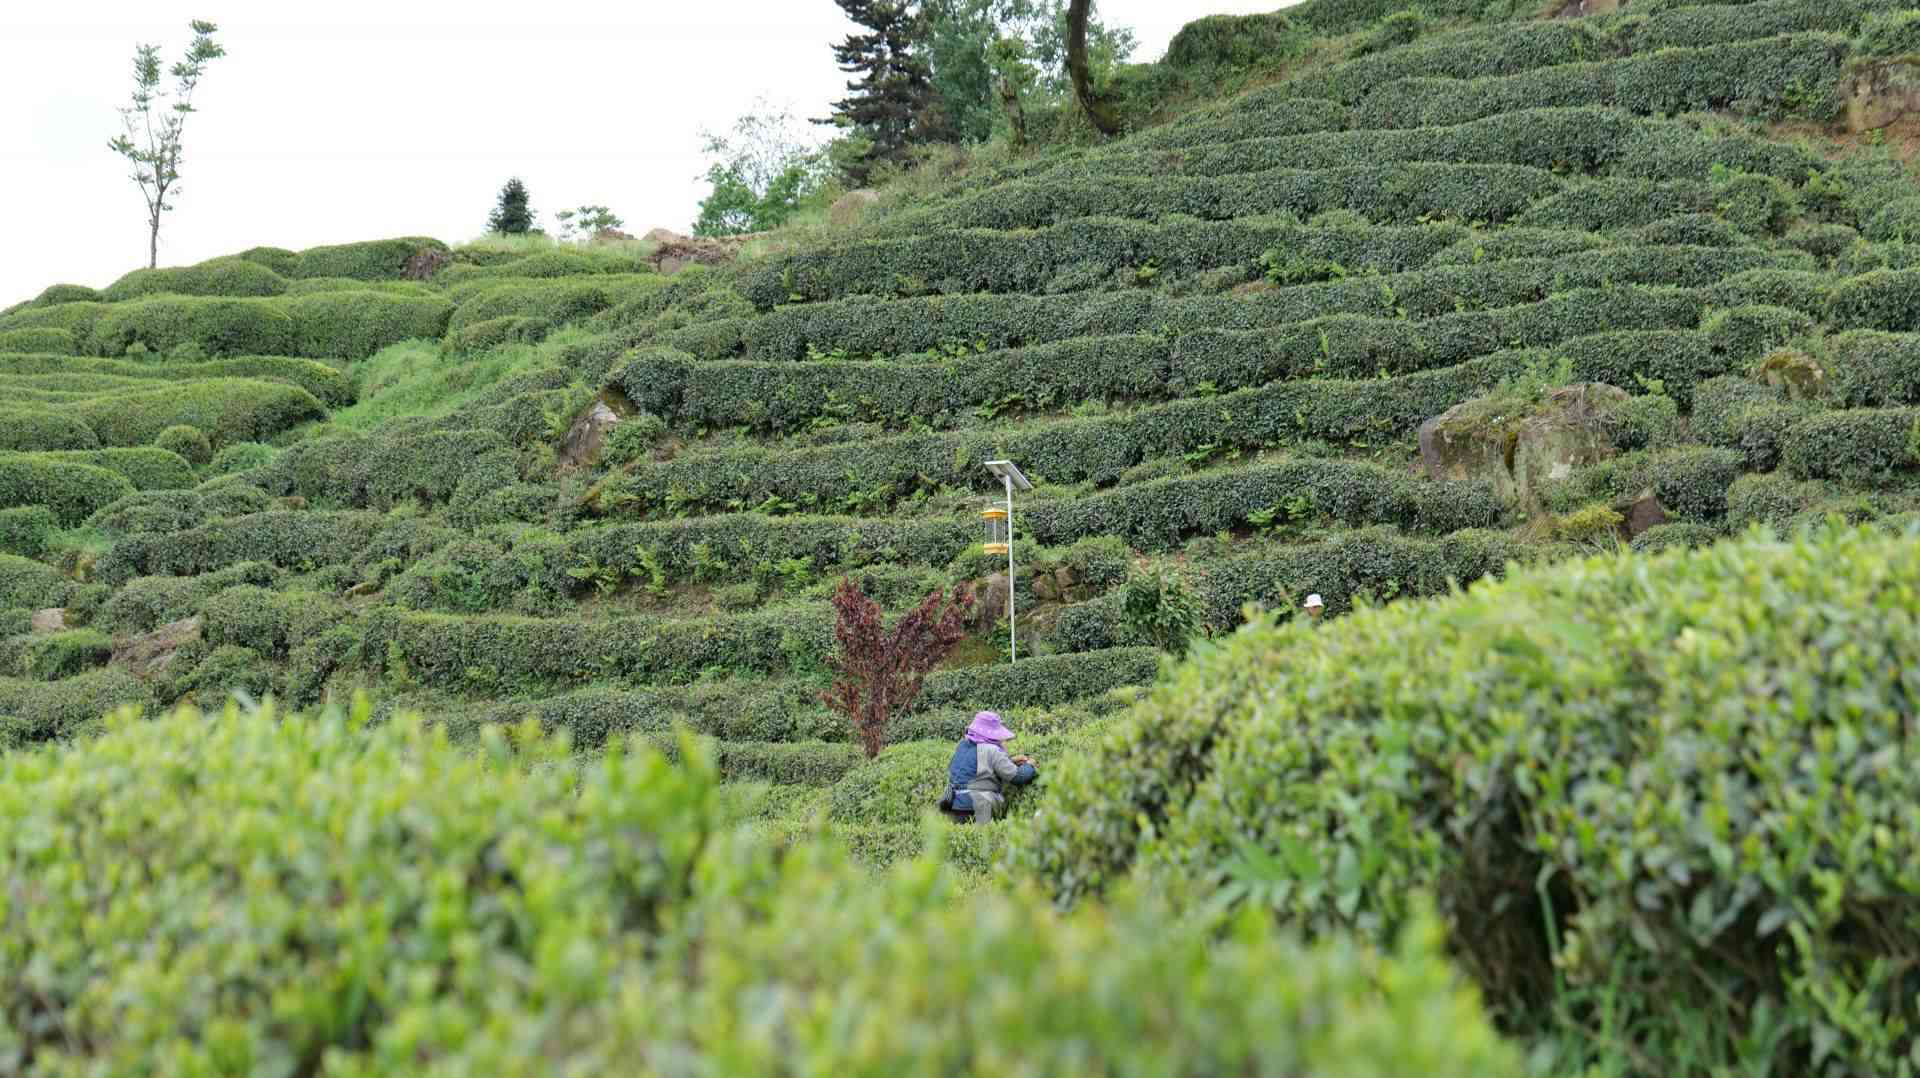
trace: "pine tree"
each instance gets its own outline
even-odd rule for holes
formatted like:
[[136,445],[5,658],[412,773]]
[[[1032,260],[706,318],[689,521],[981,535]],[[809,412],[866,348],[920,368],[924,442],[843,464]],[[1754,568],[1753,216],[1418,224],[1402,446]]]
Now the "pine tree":
[[846,171],[855,183],[864,183],[874,164],[901,160],[913,144],[951,140],[952,132],[940,104],[927,60],[915,50],[926,40],[926,22],[907,0],[835,0],[850,19],[870,32],[852,34],[833,48],[835,59],[844,72],[861,76],[847,84],[851,96],[836,102],[832,123],[851,128],[871,143],[867,153]]
[[532,230],[534,222],[534,211],[530,208],[528,191],[521,180],[516,177],[510,179],[501,189],[495,209],[490,213],[487,224],[488,231],[505,234],[526,234]]

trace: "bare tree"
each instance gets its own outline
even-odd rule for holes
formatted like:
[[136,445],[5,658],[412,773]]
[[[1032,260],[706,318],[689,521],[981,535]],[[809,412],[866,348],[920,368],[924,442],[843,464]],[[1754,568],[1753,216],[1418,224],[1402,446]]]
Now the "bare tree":
[[162,64],[158,45],[138,45],[134,59],[134,86],[130,105],[121,109],[125,132],[108,143],[110,148],[133,164],[132,178],[140,188],[148,208],[150,249],[149,268],[157,266],[157,244],[163,213],[173,208],[169,198],[178,194],[182,133],[187,116],[195,111],[191,99],[207,64],[226,53],[212,38],[218,28],[213,23],[195,19],[189,24],[195,35],[185,57],[167,71],[177,82],[172,91],[161,90]]

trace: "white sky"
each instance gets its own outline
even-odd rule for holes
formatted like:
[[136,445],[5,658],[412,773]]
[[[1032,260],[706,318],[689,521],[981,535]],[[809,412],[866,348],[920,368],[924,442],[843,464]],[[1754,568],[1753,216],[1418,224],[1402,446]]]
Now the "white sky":
[[[183,264],[261,244],[292,248],[413,233],[459,242],[479,234],[500,184],[512,173],[523,177],[548,228],[552,211],[586,203],[610,204],[636,235],[658,225],[686,231],[703,193],[699,130],[724,129],[762,93],[806,116],[824,116],[845,85],[827,47],[850,29],[833,0],[385,0],[302,0],[74,0],[66,4],[8,1],[0,18],[0,201],[10,217],[0,262],[0,307],[60,281],[102,286],[146,261],[145,208],[123,162],[106,148],[131,87],[130,60],[136,43],[159,43],[168,64],[182,55],[192,17],[215,21],[228,55],[210,66],[185,133],[180,196],[162,228],[160,264]],[[1100,0],[1102,18],[1135,29],[1142,43],[1135,60],[1157,59],[1179,26],[1204,14],[1274,10],[1287,0]]]

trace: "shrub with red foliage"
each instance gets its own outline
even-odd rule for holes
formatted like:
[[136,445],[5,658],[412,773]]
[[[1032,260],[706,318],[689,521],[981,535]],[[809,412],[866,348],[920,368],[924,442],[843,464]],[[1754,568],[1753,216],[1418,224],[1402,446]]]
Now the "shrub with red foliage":
[[886,746],[886,728],[893,717],[905,711],[919,694],[926,676],[966,637],[965,620],[974,600],[971,591],[962,586],[949,601],[943,591],[935,590],[888,629],[879,605],[850,580],[844,578],[831,600],[837,615],[835,630],[837,649],[831,663],[839,676],[821,699],[848,717],[869,757],[876,755]]

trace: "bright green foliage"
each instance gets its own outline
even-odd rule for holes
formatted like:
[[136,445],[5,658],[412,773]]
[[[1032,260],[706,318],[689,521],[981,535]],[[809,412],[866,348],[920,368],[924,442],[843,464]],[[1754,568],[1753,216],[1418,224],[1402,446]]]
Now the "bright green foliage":
[[[48,682],[73,677],[90,668],[104,664],[112,651],[112,641],[107,635],[93,628],[84,628],[12,639],[0,646],[0,674]],[[7,669],[9,659],[13,668]]]
[[193,358],[254,354],[289,355],[293,342],[293,322],[278,300],[159,296],[110,305],[92,328],[91,349],[95,355],[120,356],[136,346],[147,352],[169,353],[179,347],[192,346],[201,353]]
[[214,453],[208,468],[209,476],[219,476],[232,474],[263,466],[271,462],[278,453],[273,447],[256,442],[238,441],[224,446]]
[[[1335,941],[1304,950],[1253,917],[1234,921],[1218,937],[1139,898],[1102,913],[1054,914],[1032,896],[955,896],[952,880],[924,862],[882,882],[855,873],[831,844],[808,839],[777,859],[765,844],[720,830],[710,764],[619,754],[574,767],[532,767],[554,749],[524,736],[517,754],[491,738],[484,756],[452,749],[405,720],[357,730],[354,719],[229,715],[209,721],[186,711],[152,723],[120,723],[101,740],[0,762],[0,814],[6,834],[44,839],[0,846],[0,877],[43,884],[13,916],[29,919],[38,953],[113,955],[160,945],[184,981],[136,960],[50,961],[23,973],[56,1025],[26,1026],[9,1016],[9,1034],[45,1068],[96,1066],[275,1069],[323,1051],[334,1066],[500,1072],[553,1069],[755,1073],[799,1063],[806,1072],[897,1073],[1022,1067],[1135,1075],[1273,1067],[1304,1073],[1518,1075],[1519,1064],[1442,962],[1433,922],[1419,920],[1387,954]],[[109,864],[172,881],[171,890],[116,888]],[[116,911],[81,948],[77,910],[106,902]],[[744,1022],[751,999],[793,999],[769,1024]],[[220,975],[247,952],[247,996],[224,992]],[[299,940],[274,927],[275,906],[306,911]],[[375,939],[385,958],[374,965],[339,962]],[[859,1033],[835,1017],[857,1005],[865,1015]],[[193,760],[191,784],[170,762]],[[923,991],[890,989],[904,975]],[[126,823],[107,837],[95,821]]]
[[190,463],[179,454],[159,446],[93,450],[47,451],[30,454],[0,454],[0,462],[26,457],[56,464],[75,464],[101,468],[125,476],[137,491],[156,490],[180,490],[192,487],[197,483]]
[[299,252],[291,273],[285,275],[295,278],[316,278],[345,277],[365,281],[384,281],[400,279],[406,274],[409,263],[420,257],[445,256],[448,252],[446,245],[437,240],[423,237],[400,238],[311,248]]
[[286,291],[287,282],[279,273],[255,261],[237,257],[215,258],[192,266],[134,270],[103,290],[102,299],[117,302],[159,293],[201,296],[237,297],[278,295]]
[[187,425],[175,425],[162,430],[156,437],[154,443],[157,448],[176,454],[195,467],[207,464],[212,459],[212,447],[204,432],[195,427]]
[[1133,863],[1164,888],[1268,907],[1293,923],[1391,933],[1411,888],[1442,894],[1461,956],[1516,1028],[1541,1030],[1606,992],[1617,1026],[1558,1025],[1566,1051],[1606,1053],[1608,1030],[1631,1026],[1643,1051],[1704,1067],[1800,1071],[1825,1054],[1890,1067],[1912,1000],[1881,972],[1884,955],[1914,946],[1902,906],[1916,901],[1904,836],[1912,769],[1901,766],[1914,588],[1920,587],[1920,546],[1861,532],[1782,542],[1756,540],[1665,561],[1654,574],[1632,559],[1610,558],[1526,574],[1457,598],[1363,613],[1318,631],[1297,625],[1253,629],[1198,662],[1085,758],[1068,761],[1023,859],[1063,896],[1093,894],[1125,875]]
[[67,411],[97,432],[102,445],[147,446],[166,428],[182,424],[193,426],[205,432],[216,447],[233,442],[259,440],[326,414],[325,406],[309,392],[296,386],[237,378],[214,378],[121,392],[91,398],[67,406]]
[[443,299],[427,296],[411,296],[366,291],[358,292],[334,292],[294,297],[284,301],[283,308],[292,321],[292,351],[297,355],[348,360],[361,360],[394,343],[415,338],[437,338],[444,332],[454,309]]
[[21,607],[34,608],[60,605],[72,589],[72,585],[51,567],[25,557],[0,553],[0,609]]
[[0,509],[0,554],[16,555],[25,558],[39,558],[45,551],[51,536],[58,526],[58,521],[51,509],[45,506],[30,505]]
[[99,447],[100,442],[93,430],[79,418],[66,413],[24,409],[0,406],[0,450],[82,449]]
[[[103,717],[124,706],[148,706],[154,701],[150,687],[122,669],[111,666],[52,682],[0,677],[0,749],[31,746],[98,732]],[[0,759],[9,762],[27,758],[25,754],[9,753]],[[19,1028],[9,1014],[8,1036]],[[17,959],[9,959],[9,964],[18,969]]]
[[41,353],[63,355],[72,355],[78,351],[78,343],[73,333],[64,329],[48,326],[0,331],[0,353]]
[[0,508],[38,505],[48,508],[64,528],[78,525],[97,510],[135,491],[134,485],[118,472],[87,464],[57,461],[44,454],[0,453]]

